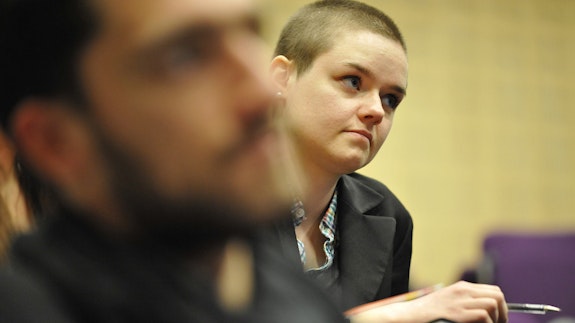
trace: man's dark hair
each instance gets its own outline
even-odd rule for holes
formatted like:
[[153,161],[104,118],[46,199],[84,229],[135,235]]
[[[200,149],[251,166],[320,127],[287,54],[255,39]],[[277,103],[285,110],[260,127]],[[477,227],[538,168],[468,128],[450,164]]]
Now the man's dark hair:
[[318,56],[330,50],[337,41],[340,32],[367,30],[397,42],[406,50],[405,42],[397,26],[391,18],[381,11],[362,2],[350,0],[320,0],[304,6],[295,14],[291,18],[281,32],[275,51],[275,55],[283,55],[295,63],[298,75],[303,74],[312,64]]
[[10,119],[17,105],[24,99],[33,97],[42,98],[64,98],[76,100],[82,92],[78,81],[77,68],[78,57],[87,41],[92,37],[96,29],[95,13],[88,0],[0,0],[0,121],[4,130],[10,133]]

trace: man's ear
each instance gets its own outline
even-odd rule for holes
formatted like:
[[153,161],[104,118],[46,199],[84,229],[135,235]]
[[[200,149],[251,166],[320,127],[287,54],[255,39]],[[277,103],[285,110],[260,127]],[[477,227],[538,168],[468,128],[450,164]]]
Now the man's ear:
[[13,170],[14,164],[14,160],[15,154],[13,145],[10,139],[2,132],[0,132],[0,176],[1,180],[6,179]]
[[289,59],[282,55],[278,55],[271,61],[270,68],[270,73],[272,80],[274,86],[278,91],[285,92],[291,75],[293,71],[294,64]]
[[89,139],[85,124],[81,117],[63,102],[46,100],[27,99],[17,107],[12,119],[11,126],[12,133],[20,153],[29,165],[37,172],[39,176],[59,186],[69,187],[75,185],[78,180],[78,174],[82,173],[87,166],[85,162],[88,156],[86,152],[90,145]]

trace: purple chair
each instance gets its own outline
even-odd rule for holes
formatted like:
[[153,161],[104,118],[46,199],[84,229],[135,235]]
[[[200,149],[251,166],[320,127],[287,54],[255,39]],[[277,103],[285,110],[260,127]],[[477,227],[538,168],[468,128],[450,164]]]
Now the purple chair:
[[561,308],[562,312],[543,315],[528,315],[513,313],[510,317],[510,323],[533,322],[548,322],[554,319],[565,318],[575,318],[575,232],[569,233],[537,233],[515,232],[495,232],[488,235],[484,241],[484,248],[485,258],[476,270],[475,274],[478,282],[494,284],[500,286],[508,302],[549,304]]

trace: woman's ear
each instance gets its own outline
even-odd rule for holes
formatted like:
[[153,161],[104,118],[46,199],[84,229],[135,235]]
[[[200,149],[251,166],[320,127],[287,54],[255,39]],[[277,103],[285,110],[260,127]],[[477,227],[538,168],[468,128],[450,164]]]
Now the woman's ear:
[[277,55],[271,62],[270,67],[270,71],[272,82],[277,91],[281,92],[285,92],[292,72],[293,64],[289,59],[282,55]]

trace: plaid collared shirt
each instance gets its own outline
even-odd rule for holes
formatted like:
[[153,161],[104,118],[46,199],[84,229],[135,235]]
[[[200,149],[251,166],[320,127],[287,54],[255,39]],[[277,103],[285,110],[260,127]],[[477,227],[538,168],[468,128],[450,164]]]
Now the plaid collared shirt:
[[[336,220],[337,200],[337,189],[333,195],[328,208],[325,213],[320,223],[319,228],[326,239],[323,247],[326,257],[326,262],[321,266],[317,268],[313,268],[308,270],[324,270],[330,268],[333,263],[335,252],[334,246],[335,244]],[[303,208],[303,203],[300,201],[296,201],[291,211],[293,219],[294,227],[298,226],[306,219],[305,212]],[[305,264],[306,260],[306,255],[303,241],[302,243],[298,238],[297,243],[302,264]]]

